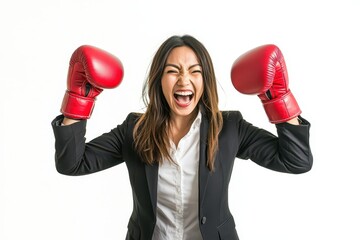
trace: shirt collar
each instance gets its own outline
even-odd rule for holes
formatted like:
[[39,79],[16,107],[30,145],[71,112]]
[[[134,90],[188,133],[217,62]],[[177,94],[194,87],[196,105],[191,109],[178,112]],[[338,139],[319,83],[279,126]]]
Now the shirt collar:
[[198,111],[198,112],[197,116],[193,122],[191,127],[190,130],[191,131],[192,131],[200,127],[202,116],[201,111]]

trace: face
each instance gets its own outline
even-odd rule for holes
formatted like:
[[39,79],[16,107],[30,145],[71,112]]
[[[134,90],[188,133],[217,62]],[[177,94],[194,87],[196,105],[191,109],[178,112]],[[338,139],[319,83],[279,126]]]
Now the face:
[[192,49],[186,46],[182,46],[173,49],[170,53],[167,60],[161,80],[162,90],[164,95],[171,110],[171,117],[182,117],[191,116],[192,113],[197,115],[197,112],[194,112],[203,93],[203,85],[202,68],[200,65],[196,55]]

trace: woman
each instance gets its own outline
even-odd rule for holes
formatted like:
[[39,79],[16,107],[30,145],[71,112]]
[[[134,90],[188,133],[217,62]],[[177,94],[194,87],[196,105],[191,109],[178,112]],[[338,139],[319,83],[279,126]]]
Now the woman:
[[[275,46],[269,46],[253,51],[239,58],[232,67],[232,80],[236,89],[244,93],[253,93],[257,91],[271,122],[276,123],[278,137],[245,121],[239,111],[220,111],[218,107],[218,98],[215,75],[211,58],[204,45],[192,36],[171,36],[160,46],[153,59],[143,94],[147,107],[144,114],[130,113],[124,122],[108,132],[86,143],[85,139],[86,119],[90,117],[96,97],[103,89],[117,86],[121,81],[123,72],[121,62],[110,54],[90,46],[84,46],[75,51],[71,59],[68,78],[68,89],[64,98],[61,110],[62,114],[52,122],[56,143],[56,167],[60,173],[68,175],[81,175],[97,172],[124,162],[127,166],[133,194],[133,211],[129,220],[127,239],[154,239],[159,240],[172,239],[203,239],[207,240],[224,239],[238,239],[233,218],[228,206],[228,187],[235,158],[250,159],[260,165],[273,170],[290,173],[301,173],[309,171],[312,165],[312,156],[309,144],[309,123],[299,116],[301,111],[287,86],[286,68],[281,54]],[[250,73],[260,71],[263,65],[258,63],[270,60],[267,65],[276,66],[271,77],[254,77]],[[262,55],[269,50],[273,51],[271,57]],[[277,52],[276,59],[274,64],[274,52]]]

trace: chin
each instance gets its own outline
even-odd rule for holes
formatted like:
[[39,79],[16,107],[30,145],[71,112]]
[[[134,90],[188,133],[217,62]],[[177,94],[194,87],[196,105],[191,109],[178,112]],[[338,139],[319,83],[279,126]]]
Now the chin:
[[189,106],[185,109],[178,109],[178,108],[174,111],[173,111],[176,115],[183,116],[188,116],[192,114],[193,114],[196,109],[196,106]]

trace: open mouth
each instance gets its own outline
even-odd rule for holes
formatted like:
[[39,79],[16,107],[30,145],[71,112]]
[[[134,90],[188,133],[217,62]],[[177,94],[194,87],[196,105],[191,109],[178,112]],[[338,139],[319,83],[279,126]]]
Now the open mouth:
[[193,98],[194,94],[192,91],[178,91],[174,93],[174,97],[178,105],[183,106],[188,106]]

